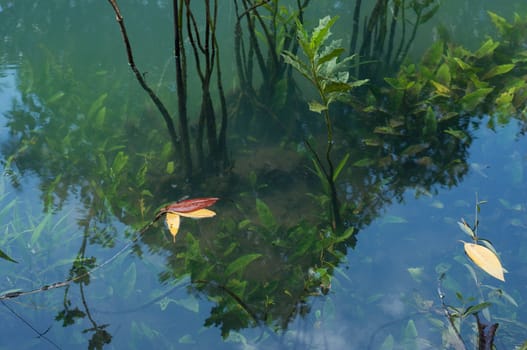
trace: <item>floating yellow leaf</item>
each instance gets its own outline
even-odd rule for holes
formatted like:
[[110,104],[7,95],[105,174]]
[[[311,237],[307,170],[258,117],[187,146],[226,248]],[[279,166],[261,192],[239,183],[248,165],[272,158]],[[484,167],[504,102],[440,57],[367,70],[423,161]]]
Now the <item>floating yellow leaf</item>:
[[177,214],[171,212],[167,212],[166,215],[165,221],[171,234],[173,236],[173,240],[175,243],[175,239],[179,229],[180,223],[180,216]]
[[199,209],[189,212],[174,212],[174,213],[183,217],[196,218],[194,219],[207,218],[213,217],[217,214],[213,211],[208,209]]
[[504,276],[504,270],[496,254],[489,249],[481,245],[471,243],[464,242],[464,249],[468,257],[479,267],[492,276],[502,281],[505,281]]

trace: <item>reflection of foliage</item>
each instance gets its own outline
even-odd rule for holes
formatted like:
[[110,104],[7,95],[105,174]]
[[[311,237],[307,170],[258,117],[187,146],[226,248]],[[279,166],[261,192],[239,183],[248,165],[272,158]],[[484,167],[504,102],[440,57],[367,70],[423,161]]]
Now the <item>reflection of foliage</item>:
[[[225,337],[231,331],[253,326],[260,326],[285,329],[290,321],[305,309],[308,296],[325,294],[330,290],[333,271],[345,254],[346,246],[353,246],[354,242],[350,239],[353,229],[349,229],[338,237],[329,227],[317,227],[306,222],[302,222],[291,227],[285,227],[278,222],[268,206],[257,198],[255,210],[258,220],[242,220],[238,222],[233,219],[225,219],[211,241],[198,240],[193,234],[186,233],[186,247],[170,261],[171,271],[167,271],[160,276],[163,281],[189,273],[195,291],[208,294],[217,304],[204,324],[220,326]],[[234,242],[231,237],[239,237]]]
[[[357,66],[357,76],[361,78],[367,77],[376,82],[380,80],[385,76],[398,69],[401,64],[407,56],[416,36],[419,27],[433,17],[440,5],[438,0],[411,0],[407,1],[393,0],[377,0],[369,16],[365,16],[362,37],[362,42],[359,42],[360,24],[362,1],[356,0],[354,10],[352,31],[350,43],[350,53],[357,53],[361,61],[365,61],[369,64]],[[399,44],[395,42],[399,37]],[[408,13],[411,12],[413,16]]]
[[[161,280],[179,279],[186,274],[191,274],[193,292],[207,294],[216,304],[205,324],[221,326],[224,336],[232,330],[259,325],[267,326],[271,329],[286,329],[293,317],[309,313],[308,298],[328,292],[347,248],[354,246],[355,232],[378,216],[384,206],[397,199],[410,187],[429,189],[436,185],[455,186],[467,170],[466,161],[473,115],[495,112],[499,122],[506,122],[510,114],[525,115],[525,82],[515,76],[525,75],[525,56],[515,44],[522,41],[516,26],[523,25],[520,19],[509,25],[494,14],[493,19],[501,29],[501,44],[490,39],[475,52],[440,42],[431,47],[420,63],[404,65],[396,76],[385,79],[388,86],[372,87],[363,103],[352,102],[360,114],[350,117],[344,106],[334,122],[335,138],[334,154],[346,160],[336,167],[341,174],[335,188],[339,193],[344,211],[343,219],[351,228],[337,235],[325,224],[331,221],[326,212],[319,222],[307,212],[305,221],[284,222],[276,219],[263,200],[257,200],[254,212],[243,212],[239,217],[228,218],[214,229],[214,236],[199,237],[183,232],[181,242],[186,242],[184,247],[176,246]],[[116,232],[109,215],[114,213],[119,220],[136,224],[149,215],[152,197],[159,203],[167,185],[172,183],[175,164],[166,160],[171,158],[171,147],[165,143],[156,118],[135,118],[143,112],[135,103],[120,100],[108,91],[119,91],[123,88],[120,80],[106,71],[85,80],[79,76],[80,69],[71,65],[67,54],[61,56],[42,46],[24,57],[19,83],[21,98],[7,116],[12,137],[2,151],[11,156],[7,164],[22,175],[33,173],[40,177],[44,200],[49,208],[54,203],[62,204],[70,192],[76,193],[88,212],[80,224],[92,228],[94,232],[85,232],[88,242],[112,246]],[[282,104],[275,96],[290,88],[284,61],[273,62],[280,50],[288,47],[293,52],[296,44],[291,35],[293,15],[276,12],[278,1],[264,1],[271,16],[272,32],[263,42],[275,42],[266,65],[278,74],[263,76],[269,79],[261,93],[273,94],[268,99]],[[92,325],[87,331],[94,332],[90,346],[109,342],[111,336],[91,318],[87,310],[74,306],[66,296],[63,309],[57,316],[65,325],[87,315]],[[255,23],[269,23],[256,13],[255,2],[244,1],[238,14],[240,20],[248,21],[249,36],[256,35]],[[246,79],[252,77],[251,59],[259,59],[254,36],[245,53],[247,59],[241,66]],[[81,254],[70,272],[76,276],[93,263]],[[327,197],[310,190],[319,207],[327,207]],[[90,279],[79,279],[81,289]],[[294,174],[290,183],[302,181]],[[303,7],[299,6],[297,17],[301,17]],[[156,245],[151,240],[145,239],[145,244]],[[94,84],[99,85],[99,90],[91,89]],[[254,93],[249,88],[242,93]]]
[[347,159],[346,155],[335,169],[332,158],[332,150],[334,142],[332,120],[329,113],[330,105],[334,102],[347,100],[352,89],[365,83],[367,81],[350,81],[349,72],[344,69],[344,64],[354,58],[350,56],[339,62],[337,62],[344,50],[340,45],[340,41],[334,40],[329,44],[325,44],[331,34],[330,30],[336,19],[328,16],[320,20],[319,24],[313,31],[310,37],[301,23],[297,21],[297,39],[304,55],[308,58],[306,62],[292,52],[284,51],[284,58],[287,63],[292,65],[295,69],[311,82],[319,95],[320,101],[313,101],[309,103],[309,110],[323,115],[326,127],[327,138],[326,143],[325,162],[323,163],[313,147],[306,141],[313,156],[316,169],[330,199],[332,229],[342,231],[343,225],[340,216],[340,209],[335,182]]
[[259,130],[260,134],[273,134],[277,127],[286,132],[290,132],[294,122],[293,118],[284,119],[281,115],[289,106],[295,103],[298,98],[295,93],[291,69],[280,56],[284,49],[296,53],[299,43],[294,39],[295,27],[295,19],[302,22],[304,12],[311,0],[296,1],[296,9],[292,10],[280,4],[279,0],[256,1],[252,0],[235,0],[235,5],[237,17],[234,32],[234,50],[239,88],[236,94],[233,111],[236,123],[241,130]]

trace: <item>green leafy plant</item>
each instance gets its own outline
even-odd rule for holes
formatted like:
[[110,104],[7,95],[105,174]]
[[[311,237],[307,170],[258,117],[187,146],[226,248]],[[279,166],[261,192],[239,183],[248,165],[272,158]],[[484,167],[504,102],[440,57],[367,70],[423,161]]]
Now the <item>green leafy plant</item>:
[[368,80],[351,80],[346,64],[353,59],[353,55],[338,61],[344,52],[340,40],[334,40],[326,45],[327,40],[331,35],[330,29],[338,18],[326,16],[320,20],[318,25],[309,36],[301,22],[297,21],[297,39],[306,59],[304,60],[293,52],[284,51],[282,55],[286,63],[291,65],[311,83],[318,93],[319,99],[309,102],[309,110],[322,115],[325,122],[327,137],[327,143],[324,162],[307,140],[306,143],[313,156],[316,170],[320,178],[323,179],[324,185],[328,190],[331,202],[332,226],[334,230],[342,230],[343,226],[340,218],[339,205],[335,183],[340,172],[347,162],[347,156],[335,167],[332,158],[332,150],[334,142],[332,121],[330,115],[329,108],[331,104],[337,101],[348,101],[350,90],[365,84]]

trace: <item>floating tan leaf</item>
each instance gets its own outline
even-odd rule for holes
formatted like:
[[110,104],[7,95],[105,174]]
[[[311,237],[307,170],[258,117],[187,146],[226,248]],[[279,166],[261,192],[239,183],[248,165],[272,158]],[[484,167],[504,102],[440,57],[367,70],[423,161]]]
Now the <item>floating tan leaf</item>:
[[217,214],[213,211],[208,209],[200,209],[189,212],[174,212],[174,213],[183,217],[187,217],[196,219],[213,217]]
[[180,216],[177,214],[171,212],[167,212],[166,215],[165,221],[171,234],[173,236],[173,240],[175,243],[175,239],[179,229],[180,223]]
[[464,242],[464,249],[468,257],[479,267],[492,276],[502,281],[505,281],[504,276],[504,270],[496,254],[489,249],[481,245],[471,243]]

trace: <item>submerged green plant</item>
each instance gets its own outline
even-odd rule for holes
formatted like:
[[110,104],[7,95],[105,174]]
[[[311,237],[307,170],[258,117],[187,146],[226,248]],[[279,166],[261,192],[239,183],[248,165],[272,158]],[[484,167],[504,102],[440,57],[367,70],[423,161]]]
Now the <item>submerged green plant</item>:
[[348,159],[346,155],[335,169],[331,156],[334,141],[332,123],[329,111],[330,104],[337,101],[345,101],[349,99],[351,90],[364,84],[368,80],[359,80],[351,81],[349,72],[346,68],[346,64],[353,59],[354,55],[349,56],[339,61],[340,56],[345,52],[340,40],[334,40],[325,45],[331,34],[330,30],[337,18],[327,16],[319,20],[319,24],[314,30],[310,36],[301,23],[297,20],[297,38],[301,48],[307,60],[303,60],[297,55],[289,51],[284,51],[282,55],[286,63],[290,64],[314,86],[319,96],[319,100],[309,101],[309,110],[321,114],[324,118],[327,135],[327,143],[324,163],[310,144],[306,141],[307,145],[313,156],[316,169],[319,176],[324,182],[324,186],[328,188],[331,202],[332,226],[334,230],[342,230],[343,226],[340,217],[339,206],[335,184],[337,177]]

